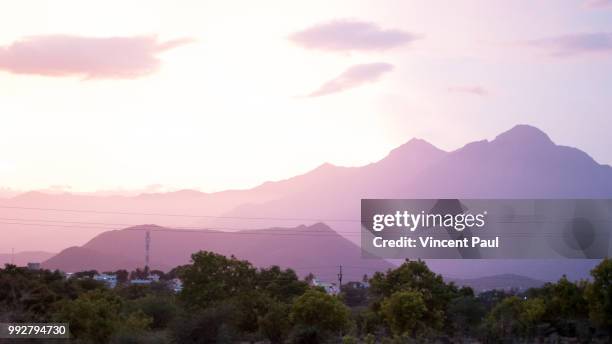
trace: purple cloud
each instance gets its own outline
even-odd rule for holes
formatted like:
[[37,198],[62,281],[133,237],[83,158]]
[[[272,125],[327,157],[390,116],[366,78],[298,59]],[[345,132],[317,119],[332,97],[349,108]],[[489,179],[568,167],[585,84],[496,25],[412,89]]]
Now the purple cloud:
[[464,93],[479,96],[486,96],[489,92],[484,88],[480,86],[476,85],[461,85],[459,86],[453,86],[448,88],[448,91],[454,93]]
[[160,64],[157,54],[177,47],[192,41],[186,38],[163,42],[159,42],[155,36],[94,38],[66,35],[30,36],[6,46],[0,46],[0,70],[18,74],[30,74],[59,77],[68,76],[81,76],[88,79],[100,79],[105,78],[126,79],[138,77],[153,73],[159,68]]
[[314,26],[291,35],[290,39],[297,44],[305,48],[310,49],[332,51],[380,51],[392,48],[409,43],[421,38],[419,35],[392,29],[384,30],[374,23],[352,20],[338,20]]
[[363,85],[363,84],[375,82],[384,74],[391,71],[394,67],[390,64],[386,63],[371,63],[367,64],[360,64],[351,66],[337,77],[323,84],[320,88],[309,95],[309,97],[318,97],[340,92]]
[[585,0],[585,5],[590,8],[604,8],[612,6],[612,0],[587,0],[586,2]]
[[612,33],[606,32],[601,32],[597,33],[584,33],[564,35],[529,41],[526,44],[549,51],[552,55],[562,57],[584,54],[591,53],[612,53]]

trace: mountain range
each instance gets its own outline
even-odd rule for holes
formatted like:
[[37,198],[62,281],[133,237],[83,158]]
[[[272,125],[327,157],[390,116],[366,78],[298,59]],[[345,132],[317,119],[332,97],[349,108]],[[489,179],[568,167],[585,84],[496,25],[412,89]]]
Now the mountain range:
[[496,275],[476,278],[468,279],[457,279],[447,278],[450,282],[454,282],[456,285],[463,286],[469,286],[477,292],[481,292],[489,290],[518,290],[523,291],[532,288],[538,288],[545,284],[546,282],[523,276],[514,274],[504,274],[500,275]]
[[105,271],[120,269],[133,269],[144,266],[144,247],[146,230],[150,231],[150,267],[167,271],[174,267],[188,263],[191,254],[200,250],[208,250],[228,256],[233,255],[240,259],[245,259],[259,267],[278,265],[284,268],[292,268],[302,277],[310,273],[327,280],[335,280],[341,264],[345,280],[361,280],[364,274],[371,274],[376,271],[383,271],[393,266],[389,262],[378,259],[362,259],[360,248],[338,234],[325,224],[319,223],[309,226],[301,226],[293,228],[276,228],[260,230],[226,232],[214,230],[189,230],[173,229],[150,225],[140,226],[105,232],[97,236],[82,246],[68,248],[43,263],[43,267],[73,272],[90,269]]
[[[0,230],[24,244],[32,239],[33,232],[53,250],[78,245],[106,256],[107,248],[91,244],[108,234],[103,232],[150,222],[168,228],[214,228],[221,232],[239,230],[243,232],[271,228],[294,230],[300,226],[321,226],[321,221],[345,239],[354,243],[358,243],[360,202],[364,198],[612,198],[612,167],[598,163],[585,153],[575,148],[557,145],[541,130],[527,125],[519,125],[489,141],[485,140],[470,143],[459,149],[448,152],[439,149],[424,140],[414,139],[393,150],[383,160],[361,167],[343,167],[325,164],[305,174],[285,180],[265,183],[252,189],[207,193],[187,190],[170,193],[146,194],[132,197],[61,194],[28,193],[0,201],[0,216],[15,219]],[[436,271],[457,278],[471,278],[497,274],[517,273],[541,280],[553,280],[566,273],[570,278],[584,278],[597,261],[579,260],[499,260],[491,261],[431,260],[427,263]],[[306,257],[297,255],[303,238],[297,237],[287,241],[284,256],[276,264],[291,260],[297,263]],[[185,253],[181,259],[159,256],[159,266],[168,266],[185,259]],[[115,247],[132,247],[121,243],[129,238],[111,231]],[[265,257],[265,247],[249,251],[249,258]],[[120,257],[142,264],[142,258],[134,259],[122,250]],[[57,235],[61,225],[70,235]],[[39,221],[47,227],[32,225],[32,219]],[[134,245],[134,252],[142,252],[142,239],[137,250]],[[60,261],[61,254],[47,262]],[[326,265],[340,265],[335,261],[328,261]],[[178,237],[185,234],[168,232]]]

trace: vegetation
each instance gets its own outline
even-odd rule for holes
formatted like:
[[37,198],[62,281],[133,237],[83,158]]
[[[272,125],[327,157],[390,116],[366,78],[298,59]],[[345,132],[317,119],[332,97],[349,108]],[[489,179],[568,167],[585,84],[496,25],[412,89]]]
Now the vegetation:
[[[299,278],[293,270],[276,267],[256,268],[249,262],[208,252],[197,252],[192,257],[192,263],[167,272],[145,270],[108,272],[117,275],[118,285],[112,289],[92,278],[97,271],[84,271],[67,277],[58,271],[32,270],[9,265],[0,270],[0,322],[69,322],[73,343],[314,343],[369,343],[456,342],[609,342],[612,329],[612,260],[605,259],[591,272],[592,280],[573,282],[564,277],[557,282],[521,292],[496,290],[483,292],[477,295],[469,288],[459,288],[431,271],[423,261],[407,261],[395,269],[377,273],[361,282],[350,282],[343,285],[339,295],[331,295]],[[146,278],[150,272],[160,276],[159,281],[145,285],[130,285],[130,278]],[[183,290],[177,293],[170,288],[167,282],[176,277],[183,281]]]

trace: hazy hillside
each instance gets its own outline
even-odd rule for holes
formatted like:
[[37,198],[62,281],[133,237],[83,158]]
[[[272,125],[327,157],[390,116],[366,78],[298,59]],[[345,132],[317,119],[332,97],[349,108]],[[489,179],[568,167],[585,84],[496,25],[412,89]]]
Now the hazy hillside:
[[143,264],[137,261],[130,260],[124,256],[111,254],[81,247],[70,247],[50,258],[42,263],[42,267],[48,269],[53,270],[57,269],[66,272],[75,272],[89,270],[97,270],[101,272],[106,271],[113,271],[119,269],[127,269],[130,271],[138,267],[142,268]]
[[[332,219],[359,219],[361,198],[553,198],[601,198],[612,197],[612,168],[607,165],[600,165],[585,153],[574,148],[555,145],[546,134],[534,127],[521,125],[497,136],[493,141],[480,141],[469,144],[453,152],[445,153],[421,140],[413,140],[395,150],[386,158],[377,163],[356,169],[350,176],[325,189],[314,188],[262,204],[241,206],[225,215],[229,217],[240,216],[281,217],[287,214],[302,218],[325,218],[336,231],[343,233],[354,233],[360,230],[354,223]],[[588,277],[588,271],[598,262],[586,260],[554,260],[456,261],[432,260],[427,263],[434,269],[444,274],[476,277],[505,273],[518,273],[545,280],[556,280],[564,274],[573,279]],[[239,225],[238,221],[224,218],[223,223],[227,226]],[[385,166],[392,166],[386,171]]]
[[26,251],[24,252],[15,252],[13,256],[13,254],[0,254],[0,265],[12,263],[18,266],[24,266],[30,262],[41,262],[46,260],[55,255],[55,253],[46,252],[38,251]]
[[[258,204],[242,205],[225,215],[234,216],[287,217],[290,213],[293,217],[343,219],[359,219],[360,199],[365,198],[601,198],[612,197],[612,168],[607,165],[600,165],[583,152],[573,148],[555,145],[546,134],[536,128],[522,125],[501,134],[492,141],[480,141],[469,144],[453,152],[445,153],[421,140],[413,140],[393,151],[384,159],[374,164],[354,169],[337,179],[328,178],[327,183],[309,188],[300,193],[290,193],[281,198]],[[327,165],[328,175],[335,175],[340,168]],[[219,220],[227,224],[231,220]]]
[[451,281],[460,286],[468,286],[479,292],[496,289],[499,290],[509,290],[513,289],[518,290],[525,290],[532,288],[541,287],[545,282],[540,280],[534,279],[519,275],[513,274],[503,274],[501,275],[497,275],[468,279],[459,279],[447,278],[446,280]]
[[[33,236],[49,247],[65,247],[83,244],[99,233],[143,223],[153,223],[167,227],[211,227],[219,229],[252,229],[308,225],[323,222],[348,240],[358,244],[360,199],[365,198],[601,198],[612,197],[612,167],[599,164],[582,151],[554,144],[545,133],[533,127],[521,125],[497,136],[494,140],[473,142],[453,152],[445,152],[422,140],[414,139],[395,149],[380,161],[361,167],[341,167],[325,164],[308,173],[281,181],[265,183],[251,190],[229,191],[208,194],[187,190],[173,193],[148,194],[132,197],[108,196],[49,195],[38,193],[29,193],[0,202],[0,215],[13,218],[33,218],[55,228],[46,228],[23,222],[5,225],[1,231],[10,231],[12,240],[31,246]],[[571,278],[583,278],[596,262],[583,260],[547,261],[438,261],[428,262],[434,269],[447,275],[474,277],[505,273],[518,273],[544,280],[555,280],[565,273]],[[169,255],[168,265],[185,260]],[[226,252],[231,249],[199,240]],[[133,247],[133,252],[143,252],[141,242]],[[71,211],[51,211],[38,208],[67,209]],[[301,243],[302,237],[288,237]],[[284,260],[290,259],[291,251],[287,251]],[[313,244],[316,253],[323,253]],[[126,251],[115,252],[124,256]]]
[[82,247],[67,249],[45,262],[43,266],[68,271],[75,271],[95,268],[104,270],[140,267],[144,266],[144,241],[146,228],[151,229],[151,268],[163,270],[188,263],[192,253],[201,250],[207,250],[248,260],[260,268],[275,265],[294,268],[301,276],[311,272],[324,279],[335,280],[339,265],[343,265],[343,269],[346,280],[361,280],[363,275],[390,268],[391,264],[383,260],[369,259],[362,259],[360,248],[339,235],[326,225],[321,223],[306,227],[262,229],[257,231],[224,232],[211,230],[197,231],[174,230],[156,226],[142,226],[107,232],[98,235]]

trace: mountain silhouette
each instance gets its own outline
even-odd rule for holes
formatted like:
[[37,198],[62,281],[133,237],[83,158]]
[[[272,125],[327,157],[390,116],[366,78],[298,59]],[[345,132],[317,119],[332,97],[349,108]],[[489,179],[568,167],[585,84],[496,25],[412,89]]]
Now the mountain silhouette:
[[98,270],[99,272],[112,271],[120,269],[129,269],[128,271],[134,270],[135,268],[144,266],[138,261],[129,259],[120,255],[116,255],[105,252],[101,252],[84,247],[75,247],[67,248],[56,255],[43,262],[41,266],[46,269],[55,270],[60,270],[69,273],[90,270]]
[[139,226],[113,231],[104,232],[80,247],[69,248],[43,263],[43,267],[71,272],[92,269],[103,271],[122,269],[133,269],[144,266],[144,241],[146,230],[150,231],[150,263],[152,269],[168,270],[176,266],[189,263],[191,254],[200,250],[206,250],[247,260],[260,268],[275,265],[292,268],[302,277],[313,272],[317,277],[330,281],[335,281],[339,266],[343,264],[345,280],[361,280],[361,276],[390,268],[391,264],[383,260],[375,259],[362,259],[360,248],[344,238],[322,222],[310,226],[301,226],[294,228],[275,228],[252,231],[225,232],[214,230],[189,230],[171,229],[153,225]]
[[448,280],[460,286],[468,286],[472,288],[477,292],[481,292],[489,290],[515,290],[524,291],[530,288],[538,288],[545,284],[545,282],[536,279],[514,274],[502,274],[470,279],[457,279],[449,278]]
[[[376,163],[343,171],[342,177],[319,187],[315,186],[271,201],[240,206],[224,215],[228,217],[255,216],[277,218],[291,214],[300,218],[359,219],[360,199],[365,198],[564,198],[606,198],[612,196],[612,167],[599,164],[586,154],[574,148],[556,145],[539,129],[525,125],[519,125],[489,141],[474,142],[452,152],[444,152],[421,140],[412,140],[391,152],[387,157]],[[239,221],[217,220],[217,224],[240,225]],[[330,175],[340,173],[335,170],[329,170]],[[335,230],[338,225],[331,224]]]
[[[612,167],[598,163],[585,153],[575,148],[557,145],[542,130],[526,125],[518,125],[490,140],[475,141],[451,152],[442,151],[424,140],[413,139],[393,150],[381,160],[361,167],[343,167],[325,164],[307,173],[281,181],[267,182],[249,190],[232,190],[214,193],[191,191],[139,195],[135,197],[30,193],[7,199],[0,200],[0,217],[31,218],[47,221],[88,222],[74,225],[59,236],[57,231],[16,224],[6,225],[0,230],[28,246],[34,236],[51,246],[45,250],[58,251],[64,247],[80,245],[100,233],[144,223],[154,223],[168,228],[189,227],[210,227],[222,230],[255,230],[263,228],[310,226],[322,222],[353,243],[359,243],[360,199],[368,198],[612,198]],[[576,278],[586,277],[589,269],[597,262],[584,260],[546,261],[455,261],[433,260],[428,263],[439,272],[469,277],[528,272],[527,276],[543,280],[555,279],[564,274]],[[73,212],[41,211],[7,208],[1,206],[90,210],[95,212]],[[295,237],[296,245],[303,238]]]

